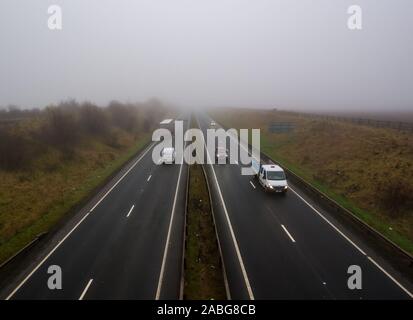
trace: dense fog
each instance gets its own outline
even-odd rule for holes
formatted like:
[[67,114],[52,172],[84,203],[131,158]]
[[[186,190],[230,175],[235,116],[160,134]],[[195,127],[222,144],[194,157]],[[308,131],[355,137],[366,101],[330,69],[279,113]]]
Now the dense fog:
[[[340,111],[347,110],[367,111],[372,110],[411,110],[413,103],[413,65],[411,61],[413,54],[413,2],[409,0],[333,0],[210,0],[206,1],[176,0],[171,1],[81,0],[2,0],[0,4],[0,106],[17,105],[25,108],[41,107],[67,99],[105,104],[112,100],[128,102],[142,101],[155,97],[172,104],[195,108],[222,106]],[[362,10],[360,17],[361,30],[348,28],[354,12],[348,8],[355,4]],[[49,29],[56,11],[47,11],[51,5],[58,5],[61,10],[61,29]]]

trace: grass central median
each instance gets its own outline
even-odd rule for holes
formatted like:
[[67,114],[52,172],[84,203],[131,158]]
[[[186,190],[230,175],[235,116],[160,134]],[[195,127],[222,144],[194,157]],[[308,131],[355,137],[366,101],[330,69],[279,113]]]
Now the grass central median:
[[197,299],[208,299],[221,300],[226,298],[222,267],[211,210],[211,206],[208,193],[205,177],[201,165],[196,164],[189,167],[189,193],[188,198],[187,221],[186,249],[185,254],[185,279],[184,298],[192,300]]
[[[208,187],[202,165],[199,164],[189,165],[189,176],[186,223],[185,257],[184,270],[185,285],[184,286],[184,299],[191,300],[211,299],[218,300],[222,300],[226,299],[226,295],[221,257],[217,240]],[[192,124],[196,123],[192,120]]]

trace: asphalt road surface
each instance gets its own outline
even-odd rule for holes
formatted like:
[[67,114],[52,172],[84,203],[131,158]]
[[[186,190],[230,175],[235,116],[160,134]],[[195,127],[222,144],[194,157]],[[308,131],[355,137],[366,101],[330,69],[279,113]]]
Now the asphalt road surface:
[[[186,196],[187,165],[158,165],[152,161],[153,142],[132,162],[126,171],[116,177],[108,184],[104,193],[87,204],[82,217],[50,250],[45,252],[36,264],[27,269],[6,298],[11,299],[179,299],[181,292],[181,276],[183,249],[184,219]],[[62,290],[50,290],[48,286],[48,267],[58,265],[62,271]],[[184,127],[188,126],[189,121],[184,121]]]
[[[23,269],[7,290],[6,299],[178,299],[182,297],[182,263],[187,171],[187,165],[160,165],[153,163],[151,154],[154,144],[150,144],[103,188],[101,192],[81,209],[75,219],[66,225],[37,257]],[[241,164],[205,165],[213,202],[212,206],[222,255],[229,298],[236,299],[405,299],[412,298],[410,287],[398,279],[386,263],[357,236],[335,221],[333,217],[301,193],[298,187],[290,184],[290,189],[285,196],[265,193],[254,177],[241,175]],[[50,290],[48,286],[48,267],[58,265],[62,271],[62,290]],[[362,269],[362,289],[351,290],[348,286],[348,267],[356,265]],[[198,120],[205,136],[211,120],[207,115],[199,115]]]
[[[290,184],[290,189],[285,196],[277,194],[266,193],[254,177],[241,175],[241,166],[236,164],[207,165],[207,174],[212,193],[214,213],[231,297],[237,299],[407,299],[412,296],[408,289],[390,275],[373,257],[370,250],[342,228],[332,223],[328,213],[320,209],[302,194],[297,187]],[[350,290],[348,286],[349,273],[348,268],[353,265],[359,266],[361,270],[362,289]],[[198,116],[198,122],[206,138],[206,131],[209,127],[212,119],[203,114]]]

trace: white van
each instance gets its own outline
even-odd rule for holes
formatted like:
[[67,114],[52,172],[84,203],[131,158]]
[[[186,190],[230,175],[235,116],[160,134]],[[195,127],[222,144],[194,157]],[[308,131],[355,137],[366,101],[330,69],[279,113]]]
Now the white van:
[[286,193],[288,189],[288,185],[285,173],[283,169],[279,166],[275,164],[261,164],[254,160],[252,162],[252,166],[255,172],[260,184],[263,186],[266,191],[270,191],[280,193]]
[[160,163],[163,164],[171,164],[175,163],[175,149],[172,147],[168,148],[163,148],[161,152],[161,159]]

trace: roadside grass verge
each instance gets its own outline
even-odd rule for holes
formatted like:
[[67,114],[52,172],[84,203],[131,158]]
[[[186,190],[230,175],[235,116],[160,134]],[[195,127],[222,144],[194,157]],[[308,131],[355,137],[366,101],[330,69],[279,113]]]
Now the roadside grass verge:
[[150,134],[142,134],[134,137],[123,132],[120,136],[121,146],[111,147],[97,140],[86,141],[83,145],[75,150],[74,155],[70,160],[62,159],[62,153],[49,150],[40,158],[36,160],[32,168],[27,171],[12,172],[0,171],[0,178],[2,182],[0,186],[0,264],[6,260],[43,232],[47,232],[63,217],[80,203],[89,197],[93,191],[100,187],[106,180],[141,150],[150,140]]
[[[317,189],[324,193],[409,253],[413,254],[413,206],[411,193],[404,191],[405,201],[397,202],[398,193],[394,191],[394,201],[397,206],[392,206],[388,199],[388,192],[382,190],[391,190],[401,182],[406,190],[413,190],[413,135],[399,132],[391,129],[365,127],[347,123],[322,120],[314,120],[270,110],[226,109],[211,111],[212,117],[228,128],[261,128],[261,151],[304,179]],[[268,129],[271,122],[295,122],[295,130],[290,133],[271,133]]]
[[413,254],[413,242],[396,230],[393,229],[393,224],[388,222],[385,218],[381,218],[378,213],[369,212],[360,208],[354,203],[342,195],[336,193],[327,186],[313,178],[312,174],[300,168],[281,157],[273,150],[266,148],[261,151],[263,152],[289,170],[309,183],[314,187],[335,201],[343,207],[347,209],[363,221],[369,225],[408,252]]

